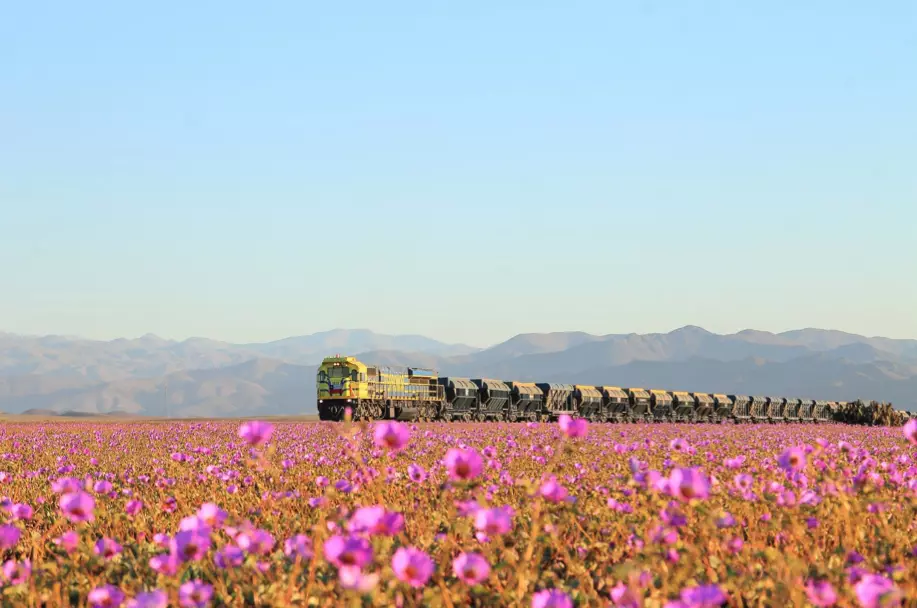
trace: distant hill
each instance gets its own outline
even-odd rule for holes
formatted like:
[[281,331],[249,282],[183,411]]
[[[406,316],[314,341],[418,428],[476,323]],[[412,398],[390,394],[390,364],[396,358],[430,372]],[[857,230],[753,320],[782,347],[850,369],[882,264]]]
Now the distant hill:
[[776,334],[749,330],[723,336],[690,325],[667,333],[594,335],[578,332],[523,334],[486,349],[447,344],[421,336],[386,336],[366,330],[335,330],[259,344],[235,344],[199,338],[176,342],[152,336],[103,342],[60,336],[27,337],[0,333],[0,410],[12,413],[41,412],[191,417],[309,414],[315,411],[315,369],[321,358],[329,354],[352,354],[379,365],[435,367],[443,375],[631,386],[716,392],[756,393],[844,400],[859,398],[889,400],[899,407],[917,408],[917,341],[866,337],[829,330],[807,329]]

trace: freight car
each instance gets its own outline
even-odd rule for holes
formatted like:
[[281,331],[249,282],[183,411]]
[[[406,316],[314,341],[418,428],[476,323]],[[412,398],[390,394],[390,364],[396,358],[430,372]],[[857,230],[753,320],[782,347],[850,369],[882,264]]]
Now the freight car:
[[594,422],[689,422],[804,421],[825,422],[833,420],[834,412],[842,409],[846,403],[772,397],[714,394],[579,384],[539,383],[441,376],[434,370],[411,367],[400,369],[367,364],[349,356],[325,357],[317,372],[317,402],[320,420],[342,420],[349,409],[354,420],[394,419],[400,420],[487,421],[552,421],[564,414],[588,419]]

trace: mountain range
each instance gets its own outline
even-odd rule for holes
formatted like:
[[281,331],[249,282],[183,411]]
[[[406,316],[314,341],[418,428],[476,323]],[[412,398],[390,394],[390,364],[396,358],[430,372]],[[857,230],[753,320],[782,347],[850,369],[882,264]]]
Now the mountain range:
[[381,335],[366,329],[339,329],[265,343],[235,344],[202,338],[174,341],[147,334],[139,338],[99,341],[67,336],[27,336],[0,332],[0,410],[9,413],[123,413],[155,416],[194,417],[277,415],[315,412],[315,369],[321,358],[331,354],[351,354],[380,365],[433,367],[443,375],[644,387],[707,392],[768,394],[836,400],[871,399],[890,401],[900,408],[917,409],[917,340],[866,337],[834,330],[806,329],[777,333],[749,330],[723,336],[689,325],[667,333],[595,335],[581,332],[525,333],[485,349],[445,343],[419,335]]

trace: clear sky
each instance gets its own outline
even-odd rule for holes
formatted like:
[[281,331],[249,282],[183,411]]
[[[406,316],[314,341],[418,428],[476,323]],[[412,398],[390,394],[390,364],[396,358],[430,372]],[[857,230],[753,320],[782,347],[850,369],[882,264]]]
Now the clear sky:
[[717,332],[825,327],[875,335],[917,337],[917,2],[904,1],[503,1],[495,2],[155,2],[13,2],[4,6],[0,30],[0,330],[109,338],[144,334],[258,341],[338,327],[361,327],[485,345],[525,331],[648,332],[695,324]]

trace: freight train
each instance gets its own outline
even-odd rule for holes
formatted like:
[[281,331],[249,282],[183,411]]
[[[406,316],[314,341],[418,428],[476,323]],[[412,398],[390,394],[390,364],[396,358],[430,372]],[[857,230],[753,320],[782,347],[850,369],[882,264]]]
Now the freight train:
[[727,395],[628,387],[521,382],[482,378],[441,377],[435,370],[408,367],[400,370],[364,363],[351,356],[334,356],[323,359],[317,373],[317,403],[320,420],[342,420],[348,407],[354,420],[491,421],[552,421],[565,414],[598,422],[827,422],[834,419],[834,412],[844,408],[846,402],[764,396]]

